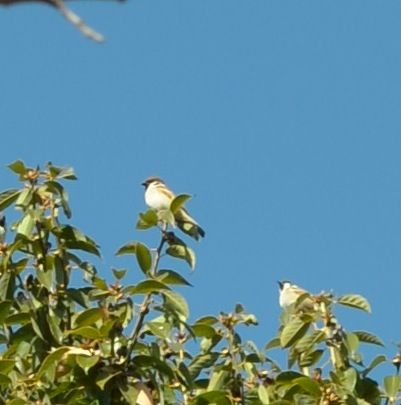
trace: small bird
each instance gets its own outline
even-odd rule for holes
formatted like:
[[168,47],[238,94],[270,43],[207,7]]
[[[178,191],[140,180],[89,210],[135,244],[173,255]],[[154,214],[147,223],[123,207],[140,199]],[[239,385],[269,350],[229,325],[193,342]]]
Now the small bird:
[[0,213],[0,243],[3,243],[5,238],[6,232],[6,219],[5,215],[1,212]]
[[[171,203],[175,197],[174,193],[169,189],[161,178],[157,177],[150,177],[141,184],[145,187],[145,202],[150,208],[156,211],[169,209]],[[189,214],[186,209],[182,207],[175,212],[174,217],[177,227],[198,241],[200,237],[205,237],[205,232],[193,218]]]
[[[305,294],[309,294],[307,291],[288,281],[278,281],[280,292],[279,299],[279,303],[282,308],[285,309],[292,305],[296,303],[297,299],[301,296]],[[302,308],[308,308],[313,307],[313,303],[312,298],[308,297],[301,303]]]

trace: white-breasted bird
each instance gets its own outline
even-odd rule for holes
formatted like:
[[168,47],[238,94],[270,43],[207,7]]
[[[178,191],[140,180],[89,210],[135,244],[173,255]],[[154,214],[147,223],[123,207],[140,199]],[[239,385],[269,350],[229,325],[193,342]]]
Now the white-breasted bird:
[[[301,296],[305,294],[309,294],[307,291],[288,281],[278,281],[280,293],[279,294],[279,303],[282,308],[285,309],[292,305],[296,303],[297,299]],[[313,303],[311,298],[307,297],[301,304],[302,308],[313,307]]]
[[[169,189],[161,178],[157,177],[150,177],[141,184],[145,187],[145,201],[149,208],[157,211],[169,209],[171,203],[175,197],[175,194]],[[175,212],[174,217],[177,227],[198,241],[200,237],[205,237],[205,232],[193,218],[189,214],[183,206]]]

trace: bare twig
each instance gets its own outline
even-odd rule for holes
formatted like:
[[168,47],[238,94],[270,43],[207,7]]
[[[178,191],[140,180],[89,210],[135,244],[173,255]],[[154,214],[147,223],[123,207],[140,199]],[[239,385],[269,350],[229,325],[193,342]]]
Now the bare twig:
[[84,35],[94,41],[99,43],[104,41],[103,35],[95,31],[94,29],[87,25],[83,19],[66,6],[64,0],[0,0],[0,5],[6,6],[18,4],[26,2],[39,2],[48,4],[54,6],[66,19],[70,23],[74,26]]

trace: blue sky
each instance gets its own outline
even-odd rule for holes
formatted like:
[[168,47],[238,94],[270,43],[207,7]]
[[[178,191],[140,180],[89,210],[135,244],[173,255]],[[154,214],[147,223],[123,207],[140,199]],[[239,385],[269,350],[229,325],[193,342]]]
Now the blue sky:
[[[188,192],[196,195],[187,206],[208,233],[205,240],[195,246],[199,267],[188,277],[195,287],[187,292],[194,319],[203,314],[230,310],[237,301],[259,317],[260,325],[253,337],[261,345],[274,335],[278,322],[277,279],[288,279],[315,292],[331,289],[338,293],[357,292],[366,296],[373,306],[373,315],[343,313],[346,327],[378,332],[393,351],[391,343],[401,339],[395,319],[401,281],[401,135],[400,101],[401,89],[401,3],[396,1],[288,1],[284,0],[145,1],[121,3],[72,2],[73,9],[108,38],[102,46],[83,38],[53,10],[41,4],[0,9],[0,38],[1,58],[0,99],[1,167],[19,157],[32,165],[49,161],[75,167],[80,180],[70,188],[75,224],[94,237],[102,247],[104,258],[98,269],[106,276],[111,265],[122,265],[112,253],[127,240],[142,239],[155,246],[157,234],[145,235],[134,230],[137,213],[145,208],[140,182],[149,175],[161,175],[177,193]],[[16,184],[5,168],[0,171],[0,183],[2,190]]]

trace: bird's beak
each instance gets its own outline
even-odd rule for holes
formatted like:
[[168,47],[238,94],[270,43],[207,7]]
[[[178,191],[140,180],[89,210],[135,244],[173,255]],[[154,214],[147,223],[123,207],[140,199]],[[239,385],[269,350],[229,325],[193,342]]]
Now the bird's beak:
[[145,187],[146,186],[146,182],[142,182],[141,185]]
[[278,284],[281,291],[283,289],[284,283],[281,281],[277,281]]

